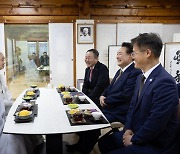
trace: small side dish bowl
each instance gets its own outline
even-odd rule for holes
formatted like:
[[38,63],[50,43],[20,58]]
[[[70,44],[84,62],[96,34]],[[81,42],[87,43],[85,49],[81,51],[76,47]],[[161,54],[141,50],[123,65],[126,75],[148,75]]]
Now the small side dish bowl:
[[34,88],[38,87],[36,86],[38,85],[32,85],[29,87]]
[[84,101],[86,98],[86,96],[82,95],[84,96],[78,96],[80,100],[80,101]]
[[75,109],[79,107],[79,105],[77,104],[68,104],[68,107],[71,109]]
[[26,96],[21,99],[24,99],[25,101],[29,101],[32,100],[32,97],[30,96]]
[[102,115],[100,112],[93,112],[91,113],[95,121],[96,120],[100,120],[100,119]]

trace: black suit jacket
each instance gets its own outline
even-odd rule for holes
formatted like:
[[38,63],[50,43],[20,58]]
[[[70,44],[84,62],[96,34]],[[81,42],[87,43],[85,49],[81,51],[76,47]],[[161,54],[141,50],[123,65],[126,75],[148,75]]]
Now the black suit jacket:
[[103,64],[99,62],[98,61],[94,68],[92,74],[92,78],[91,83],[89,80],[90,70],[89,66],[87,69],[86,67],[84,81],[82,91],[85,94],[90,98],[91,98],[91,100],[95,102],[97,106],[101,108],[99,100],[99,96],[100,97],[102,93],[109,84],[109,71],[107,67]]
[[[108,105],[104,107],[103,112],[106,114],[111,114],[114,118],[115,121],[119,121],[122,123],[124,123],[126,119],[126,115],[130,104],[131,99],[134,93],[135,85],[137,77],[142,71],[138,69],[134,68],[134,63],[132,63],[123,73],[120,77],[115,83],[115,81],[119,73],[119,69],[116,73],[111,83],[112,84],[108,86],[102,95],[106,97],[105,102]],[[112,122],[114,121],[109,121]]]

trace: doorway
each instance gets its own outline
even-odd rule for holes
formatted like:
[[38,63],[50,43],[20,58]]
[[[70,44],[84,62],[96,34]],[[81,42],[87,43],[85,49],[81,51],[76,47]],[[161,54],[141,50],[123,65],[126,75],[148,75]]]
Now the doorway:
[[14,99],[16,99],[18,95],[28,88],[33,84],[37,85],[38,87],[42,87],[46,86],[49,82],[49,37],[48,24],[5,24],[4,29],[5,27],[5,42],[6,70],[6,74],[7,84],[11,92]]

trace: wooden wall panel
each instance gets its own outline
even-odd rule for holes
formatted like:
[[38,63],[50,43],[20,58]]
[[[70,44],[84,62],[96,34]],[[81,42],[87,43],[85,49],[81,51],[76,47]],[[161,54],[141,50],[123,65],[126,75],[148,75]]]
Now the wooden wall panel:
[[[0,22],[13,23],[28,23],[29,21],[33,23],[63,22],[71,22],[77,19],[94,19],[98,22],[115,22],[113,23],[122,22],[150,22],[157,23],[155,22],[168,23],[180,23],[180,1],[178,0],[133,0],[72,0],[22,0],[7,0],[5,1],[0,1]],[[20,21],[19,17],[22,19]]]

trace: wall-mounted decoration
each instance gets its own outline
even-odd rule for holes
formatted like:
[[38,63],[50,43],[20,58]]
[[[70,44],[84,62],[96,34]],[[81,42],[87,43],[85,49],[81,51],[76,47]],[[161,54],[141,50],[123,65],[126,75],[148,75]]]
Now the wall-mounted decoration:
[[180,83],[180,43],[166,43],[165,46],[165,68],[174,78],[176,82],[176,83]]
[[77,43],[82,44],[80,43],[85,44],[92,44],[94,39],[94,25],[92,24],[77,24]]

